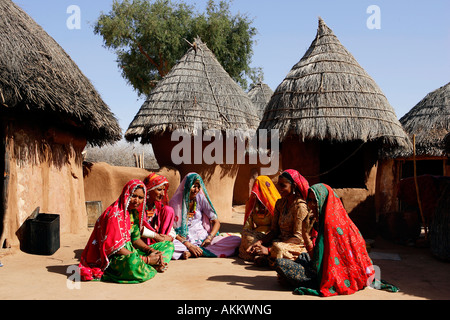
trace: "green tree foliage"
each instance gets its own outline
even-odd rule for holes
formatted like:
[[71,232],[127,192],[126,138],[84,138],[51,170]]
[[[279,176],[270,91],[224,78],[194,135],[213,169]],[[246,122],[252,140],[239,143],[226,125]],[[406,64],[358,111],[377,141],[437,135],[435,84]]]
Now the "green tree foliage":
[[182,2],[176,3],[166,0],[115,0],[109,13],[100,15],[94,27],[94,33],[102,35],[105,47],[116,51],[118,64],[122,71],[122,75],[135,89],[140,94],[149,94],[158,81],[168,73],[177,60],[182,57],[195,37],[199,36],[215,54],[218,60],[233,79],[245,89],[247,88],[247,77],[254,79],[256,73],[260,73],[260,69],[253,69],[249,66],[252,54],[253,39],[257,31],[252,25],[253,21],[243,14],[232,15],[230,11],[230,2],[222,1],[217,5],[214,0],[209,0],[205,13],[197,13],[192,6]]

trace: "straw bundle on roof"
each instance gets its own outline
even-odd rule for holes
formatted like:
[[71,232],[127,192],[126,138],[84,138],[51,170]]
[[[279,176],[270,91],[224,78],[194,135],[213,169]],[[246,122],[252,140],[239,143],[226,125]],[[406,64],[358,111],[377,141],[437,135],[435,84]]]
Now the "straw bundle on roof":
[[176,130],[183,130],[191,135],[197,131],[194,122],[201,121],[203,130],[213,129],[218,130],[236,129],[249,130],[255,130],[259,122],[254,106],[245,92],[235,82],[222,67],[213,54],[198,37],[194,44],[152,91],[130,125],[125,134],[126,139],[130,141],[136,140],[140,137],[142,142],[148,142],[150,137],[167,132],[172,132]]
[[249,90],[248,95],[253,103],[260,119],[262,119],[265,109],[273,93],[273,91],[267,84],[259,82],[260,83],[253,84],[251,89]]
[[0,0],[0,111],[5,114],[23,114],[42,115],[51,121],[80,130],[90,143],[94,145],[99,145],[120,140],[121,136],[121,130],[116,119],[88,79],[83,74],[63,49],[29,16],[10,0]]
[[[444,138],[450,131],[450,83],[430,93],[399,120],[405,130],[410,136],[416,135],[416,151],[417,155],[426,156],[441,156],[445,155],[445,145]],[[412,156],[412,153],[404,153],[400,156]]]
[[364,142],[380,139],[386,144],[393,147],[401,146],[405,147],[409,146],[410,142],[399,122],[393,109],[375,82],[365,71],[339,41],[330,28],[319,17],[319,24],[316,37],[303,57],[291,70],[275,91],[265,111],[260,128],[265,129],[279,129],[281,141],[289,135],[298,135],[302,141],[309,140],[328,140],[342,142],[360,140]]

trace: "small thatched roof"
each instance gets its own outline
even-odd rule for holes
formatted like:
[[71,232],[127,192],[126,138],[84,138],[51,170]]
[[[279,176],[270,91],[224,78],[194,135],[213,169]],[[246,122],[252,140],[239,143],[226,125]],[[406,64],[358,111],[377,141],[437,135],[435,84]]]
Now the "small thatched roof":
[[[445,155],[444,137],[450,132],[450,82],[444,86],[430,93],[399,120],[411,138],[414,134],[416,137],[416,154],[423,156],[441,156]],[[412,156],[412,154],[405,154],[401,156]]]
[[391,147],[403,146],[407,148],[410,142],[399,122],[394,110],[375,82],[358,63],[354,58],[339,41],[330,28],[319,17],[319,24],[316,37],[303,57],[291,70],[287,76],[277,88],[268,104],[261,123],[260,128],[265,129],[280,129],[280,140],[290,135],[298,135],[302,141],[309,140],[329,140],[341,142],[360,140],[364,142],[382,139],[380,140]]
[[115,117],[93,86],[67,54],[32,18],[10,0],[0,0],[0,113],[15,116],[28,114],[32,117],[39,116],[58,125],[66,127],[75,128],[83,134],[91,144],[98,145],[121,140],[121,129]]
[[202,129],[225,130],[229,129],[256,130],[259,122],[255,108],[247,95],[222,67],[214,55],[198,37],[192,46],[152,91],[125,133],[126,140],[131,141],[141,138],[142,143],[148,142],[150,137],[177,130],[183,130],[194,135],[197,129],[193,122],[202,122]]
[[262,119],[265,109],[273,93],[273,91],[268,85],[264,83],[259,82],[257,83],[252,85],[251,89],[249,90],[248,95],[253,103],[260,119]]

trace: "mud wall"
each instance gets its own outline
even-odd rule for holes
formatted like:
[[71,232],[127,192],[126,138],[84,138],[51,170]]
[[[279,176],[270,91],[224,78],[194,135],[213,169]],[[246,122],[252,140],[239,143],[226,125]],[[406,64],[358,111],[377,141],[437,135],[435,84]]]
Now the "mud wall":
[[20,244],[20,236],[19,229],[38,206],[41,213],[60,214],[60,227],[61,233],[76,233],[86,227],[86,217],[82,163],[82,158],[81,154],[86,144],[87,140],[57,129],[44,129],[26,122],[13,121],[7,124],[5,139],[5,155],[8,179],[5,190],[6,204],[3,219],[4,228],[2,236],[2,244],[5,239],[12,245]]

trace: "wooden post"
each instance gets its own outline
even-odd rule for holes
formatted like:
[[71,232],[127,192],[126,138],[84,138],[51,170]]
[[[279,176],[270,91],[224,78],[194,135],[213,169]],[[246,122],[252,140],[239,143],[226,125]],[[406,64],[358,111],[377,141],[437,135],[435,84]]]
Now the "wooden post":
[[416,190],[417,199],[420,212],[425,233],[425,239],[429,238],[428,237],[427,225],[426,224],[422,208],[421,200],[420,199],[420,195],[417,177],[416,157],[416,137],[417,136],[413,135],[413,153],[414,173],[414,178]]

